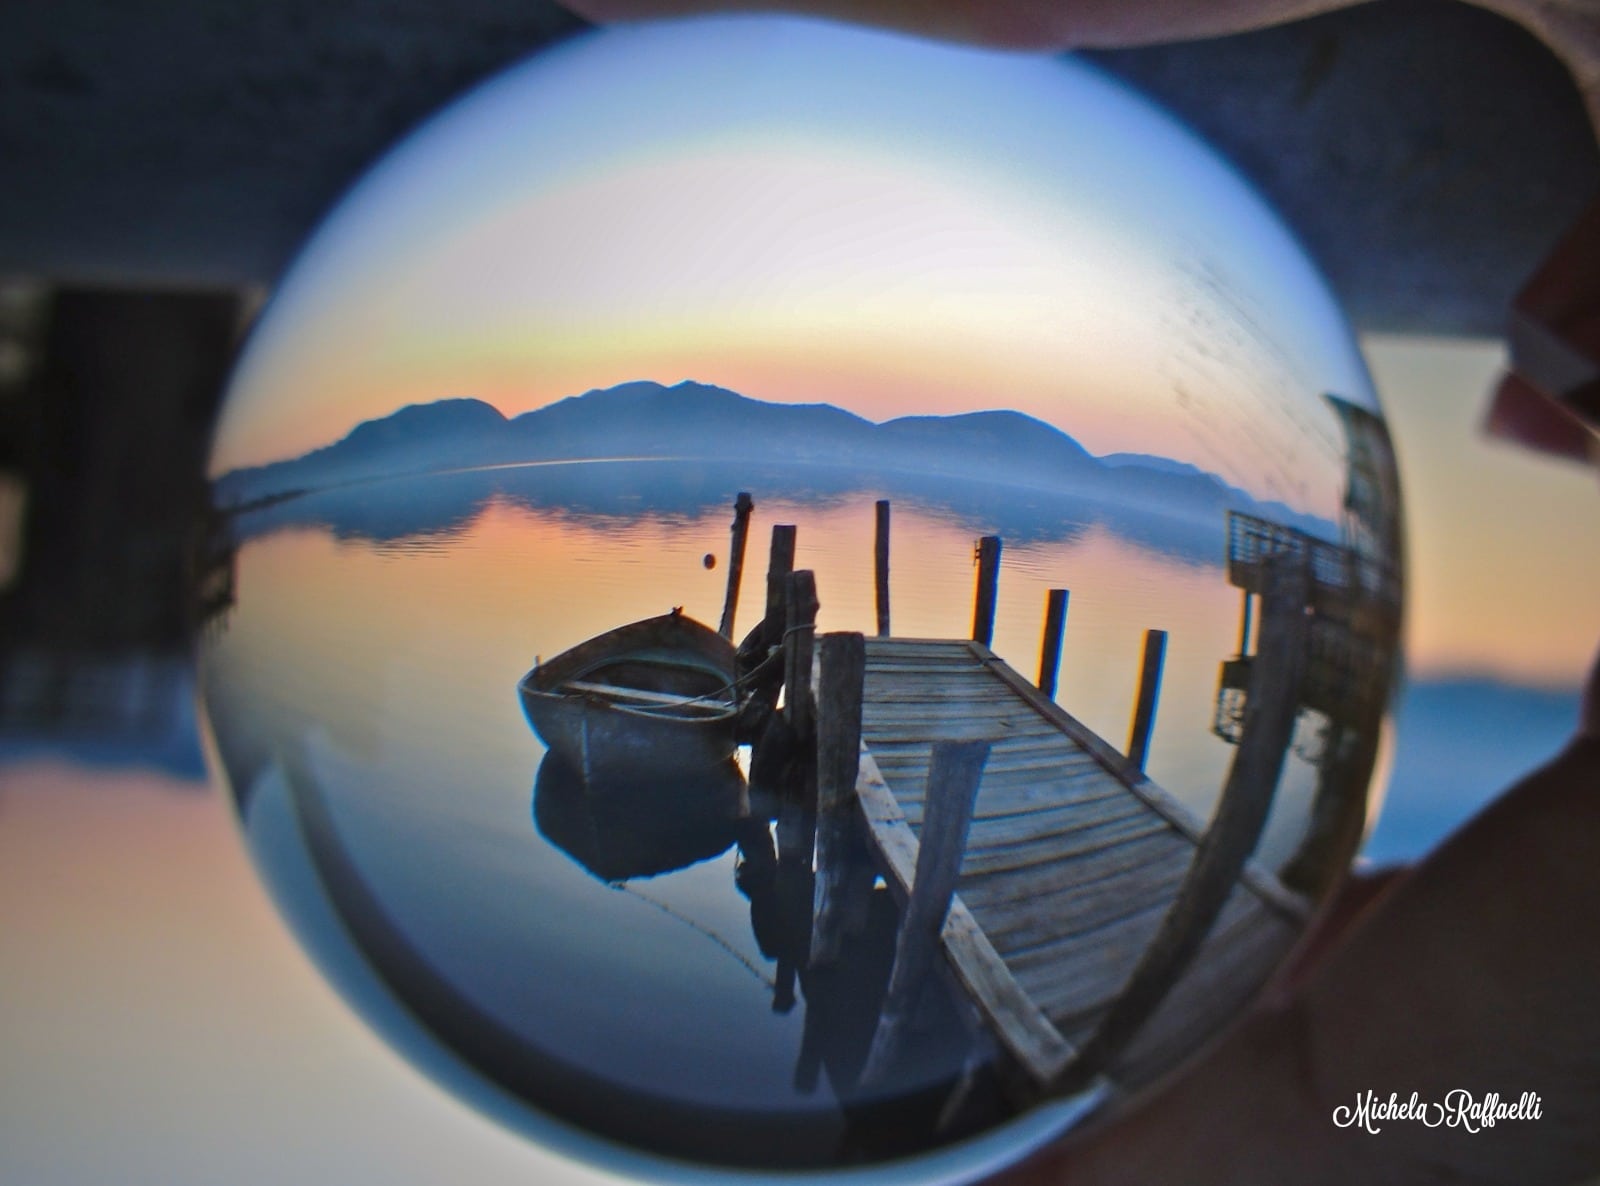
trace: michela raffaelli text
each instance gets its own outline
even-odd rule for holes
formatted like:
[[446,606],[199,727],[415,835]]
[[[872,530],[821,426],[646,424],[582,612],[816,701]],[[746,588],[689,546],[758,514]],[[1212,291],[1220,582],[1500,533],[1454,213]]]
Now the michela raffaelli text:
[[1332,1122],[1339,1128],[1359,1127],[1372,1134],[1381,1132],[1383,1123],[1406,1121],[1419,1122],[1429,1128],[1449,1127],[1475,1133],[1504,1121],[1539,1120],[1542,1106],[1540,1096],[1533,1092],[1523,1092],[1518,1100],[1511,1102],[1492,1092],[1476,1097],[1469,1091],[1460,1089],[1449,1092],[1442,1100],[1423,1100],[1417,1092],[1402,1100],[1396,1092],[1383,1099],[1370,1090],[1359,1094],[1353,1106],[1340,1105],[1333,1109]]

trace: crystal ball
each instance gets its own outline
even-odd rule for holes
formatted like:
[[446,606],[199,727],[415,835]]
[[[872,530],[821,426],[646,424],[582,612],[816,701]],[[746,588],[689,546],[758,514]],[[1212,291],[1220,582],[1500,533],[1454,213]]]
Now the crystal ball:
[[1367,823],[1398,658],[1401,523],[1394,454],[1354,338],[1305,252],[1256,194],[1188,130],[1115,81],[1074,59],[1003,55],[802,20],[743,18],[631,27],[581,35],[481,86],[407,138],[350,191],[313,237],[258,321],[231,384],[211,455],[214,598],[202,658],[202,698],[214,756],[263,879],[306,948],[368,1023],[443,1085],[513,1127],[590,1165],[647,1179],[802,1172],[882,1181],[971,1181],[1059,1134],[1114,1116],[1122,1100],[1203,1055],[1257,995],[1351,859]]

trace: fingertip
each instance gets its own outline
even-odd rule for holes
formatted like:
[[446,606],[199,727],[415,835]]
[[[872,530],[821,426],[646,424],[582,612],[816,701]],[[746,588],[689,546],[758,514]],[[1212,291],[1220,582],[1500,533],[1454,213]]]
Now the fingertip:
[[1600,451],[1595,434],[1576,416],[1513,370],[1506,374],[1493,395],[1484,424],[1484,431],[1492,438],[1523,446],[1547,455],[1588,464],[1600,464]]
[[1579,735],[1593,739],[1600,739],[1600,654],[1597,654],[1591,666],[1589,677],[1585,687],[1580,709]]

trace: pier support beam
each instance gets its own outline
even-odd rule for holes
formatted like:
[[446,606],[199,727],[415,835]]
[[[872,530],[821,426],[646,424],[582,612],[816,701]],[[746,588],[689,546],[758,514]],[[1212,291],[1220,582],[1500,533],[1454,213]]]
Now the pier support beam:
[[890,501],[885,499],[876,501],[875,542],[874,550],[877,633],[878,637],[887,637],[890,633],[890,608],[889,585],[890,563]]
[[1064,589],[1052,589],[1048,591],[1042,638],[1037,686],[1047,698],[1054,698],[1056,691],[1060,657],[1069,597],[1069,592]]
[[728,579],[719,632],[725,638],[732,639],[747,542],[749,518],[754,505],[750,492],[740,491],[735,502],[735,515],[731,529]]
[[929,979],[940,944],[940,936],[951,905],[965,850],[975,799],[991,746],[987,740],[941,741],[933,744],[925,796],[926,809],[919,840],[913,884],[897,938],[896,953],[887,994],[860,1081],[864,1086],[882,1081],[893,1069],[907,1043],[919,998]]
[[819,607],[814,576],[811,570],[797,570],[786,577],[784,649],[784,690],[785,716],[800,745],[808,746],[812,743],[814,711],[811,686],[816,616]]
[[765,613],[765,642],[768,647],[779,645],[785,621],[786,580],[794,568],[796,549],[796,529],[794,525],[778,524],[772,530],[767,577],[767,591]]
[[997,536],[985,536],[980,539],[977,549],[977,571],[972,632],[972,639],[987,647],[992,643],[1001,550],[1001,538]]
[[1127,754],[1130,760],[1140,771],[1144,771],[1160,695],[1167,638],[1165,630],[1149,629],[1145,635],[1138,690],[1131,722]]
[[810,966],[822,966],[837,959],[852,906],[852,890],[859,891],[863,865],[869,876],[865,888],[870,890],[870,865],[858,859],[854,810],[860,758],[862,710],[865,673],[865,642],[860,633],[831,633],[822,637],[819,656],[820,667],[817,696],[816,765],[817,807],[817,859]]

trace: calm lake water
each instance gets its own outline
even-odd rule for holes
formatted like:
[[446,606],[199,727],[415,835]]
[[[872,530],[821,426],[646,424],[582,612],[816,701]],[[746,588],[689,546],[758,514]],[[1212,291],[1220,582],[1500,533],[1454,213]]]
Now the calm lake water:
[[[586,824],[533,801],[544,748],[524,719],[515,686],[534,663],[614,626],[676,607],[713,625],[721,612],[733,494],[747,488],[756,498],[736,638],[756,623],[762,606],[768,531],[776,522],[798,525],[797,566],[816,571],[820,630],[873,630],[873,500],[893,499],[892,610],[895,634],[962,638],[970,631],[975,537],[993,532],[1005,539],[994,650],[1030,678],[1036,671],[1046,589],[1071,589],[1058,702],[1118,748],[1125,745],[1145,628],[1169,631],[1164,683],[1148,768],[1153,779],[1207,818],[1234,751],[1210,733],[1219,663],[1237,650],[1240,598],[1224,575],[1224,525],[1149,508],[1135,509],[932,479],[886,483],[822,469],[779,471],[693,464],[609,462],[505,469],[394,480],[299,497],[238,520],[237,605],[209,641],[203,667],[207,712],[254,850],[282,902],[305,893],[284,854],[283,806],[324,849],[312,859],[328,891],[353,903],[357,946],[389,951],[385,975],[412,968],[427,985],[421,1010],[472,1018],[466,1038],[489,1049],[511,1042],[545,1060],[527,1090],[591,1091],[596,1113],[632,1097],[659,1121],[600,1123],[620,1138],[674,1149],[670,1128],[683,1115],[770,1142],[762,1117],[781,1118],[784,1137],[750,1155],[796,1164],[850,1160],[857,1130],[823,1076],[804,1075],[807,993],[786,1010],[747,866],[764,840],[707,830],[683,842],[699,860],[673,872],[609,882],[586,866],[609,841],[574,839]],[[1270,863],[1289,854],[1303,826],[1314,772],[1292,755],[1260,853]],[[963,1052],[930,1055],[929,1082],[952,1072]]]

